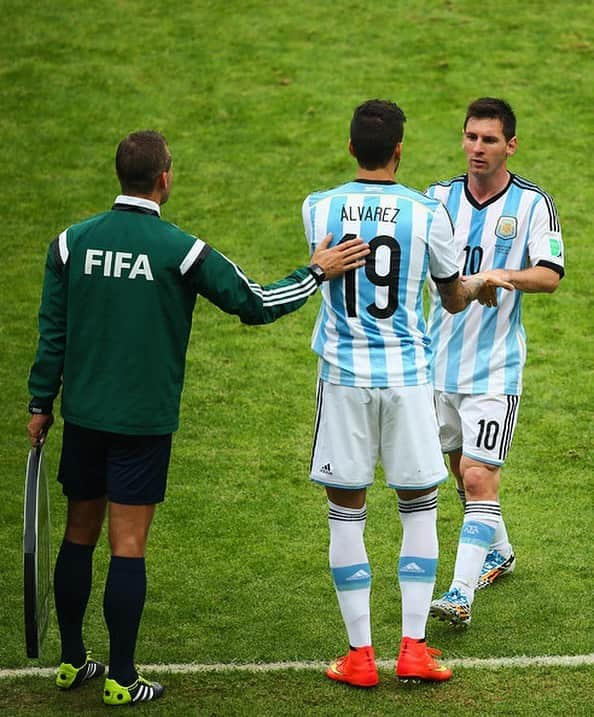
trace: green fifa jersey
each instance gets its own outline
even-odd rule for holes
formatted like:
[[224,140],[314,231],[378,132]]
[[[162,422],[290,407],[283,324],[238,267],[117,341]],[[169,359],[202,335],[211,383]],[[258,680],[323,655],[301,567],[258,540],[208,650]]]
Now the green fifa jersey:
[[186,352],[197,294],[203,296],[225,312],[237,315],[246,324],[266,324],[302,306],[318,287],[307,266],[266,287],[249,280],[238,266],[201,240],[160,219],[158,204],[145,199],[120,195],[111,210],[65,229],[49,246],[39,317],[39,344],[29,379],[32,412],[49,413],[62,385],[61,412],[64,420],[84,427],[123,434],[154,435],[170,433],[177,430]]

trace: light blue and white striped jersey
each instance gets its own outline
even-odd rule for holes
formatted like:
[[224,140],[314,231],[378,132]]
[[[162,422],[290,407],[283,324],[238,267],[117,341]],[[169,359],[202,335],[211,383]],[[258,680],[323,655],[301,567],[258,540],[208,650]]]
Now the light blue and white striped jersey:
[[[466,175],[431,185],[427,194],[444,202],[455,225],[455,241],[459,270],[466,275],[497,268],[518,270],[537,265],[548,266],[563,276],[564,270],[563,242],[556,209],[551,197],[534,184],[512,173],[509,183],[501,193],[481,205],[469,194]],[[498,289],[498,308],[485,308],[475,301],[459,314],[451,315],[443,307],[435,287],[431,286],[431,303],[429,326],[434,354],[433,377],[435,388],[442,391],[465,394],[503,394],[520,395],[522,388],[522,374],[526,353],[526,338],[521,315],[522,292]]]
[[366,265],[338,279],[322,283],[323,300],[313,333],[312,348],[320,357],[320,377],[327,382],[349,386],[378,387],[417,385],[430,383],[429,342],[423,312],[422,290],[428,272],[438,279],[452,279],[458,274],[451,221],[442,203],[402,185],[387,181],[355,180],[330,190],[309,195],[303,203],[303,218],[306,236],[311,253],[329,231],[333,234],[332,245],[360,235],[369,244],[372,252],[366,257]]

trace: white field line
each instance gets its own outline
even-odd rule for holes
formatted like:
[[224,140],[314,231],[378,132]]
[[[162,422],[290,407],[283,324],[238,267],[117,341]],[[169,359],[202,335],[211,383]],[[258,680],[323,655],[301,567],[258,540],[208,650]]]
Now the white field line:
[[[294,662],[258,663],[168,664],[148,664],[139,666],[143,673],[177,673],[186,674],[212,672],[222,673],[227,672],[272,672],[296,670],[311,670],[322,671],[328,663],[316,661],[296,661]],[[486,669],[540,667],[577,667],[587,665],[594,665],[594,653],[584,655],[534,656],[501,657],[497,658],[469,658],[445,659],[444,661],[448,666],[472,669]],[[0,669],[0,679],[27,677],[33,676],[46,677],[54,675],[57,668],[30,668]],[[393,669],[394,661],[378,660],[377,664],[380,669]]]

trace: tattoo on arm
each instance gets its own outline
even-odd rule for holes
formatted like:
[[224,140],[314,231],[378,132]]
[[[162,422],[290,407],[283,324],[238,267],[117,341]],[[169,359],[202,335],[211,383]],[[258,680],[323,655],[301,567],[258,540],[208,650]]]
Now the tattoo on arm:
[[450,282],[446,282],[437,284],[438,290],[444,307],[451,313],[456,313],[466,308],[477,296],[484,282],[476,277],[469,277],[464,283],[460,279]]

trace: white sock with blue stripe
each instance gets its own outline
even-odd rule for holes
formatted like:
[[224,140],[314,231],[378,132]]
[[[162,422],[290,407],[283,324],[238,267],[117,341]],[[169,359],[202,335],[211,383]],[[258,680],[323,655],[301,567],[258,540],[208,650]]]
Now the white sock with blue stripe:
[[347,631],[350,647],[359,647],[371,645],[370,605],[370,595],[371,573],[364,542],[364,532],[367,512],[366,506],[356,509],[340,506],[329,501],[329,521],[330,535],[329,562],[341,613]]
[[505,558],[509,558],[513,551],[513,549],[509,539],[505,523],[503,517],[502,517],[497,525],[492,544],[490,550],[496,550],[502,554]]
[[471,605],[483,563],[495,536],[497,526],[501,519],[501,509],[498,501],[467,501],[465,511],[463,525],[460,534],[453,579],[451,587],[459,589],[465,596]]
[[438,542],[436,525],[437,513],[437,489],[431,493],[412,500],[403,500],[399,498],[399,514],[403,529],[403,535],[398,570],[398,575],[402,601],[402,636],[423,640],[435,582],[438,556]]

